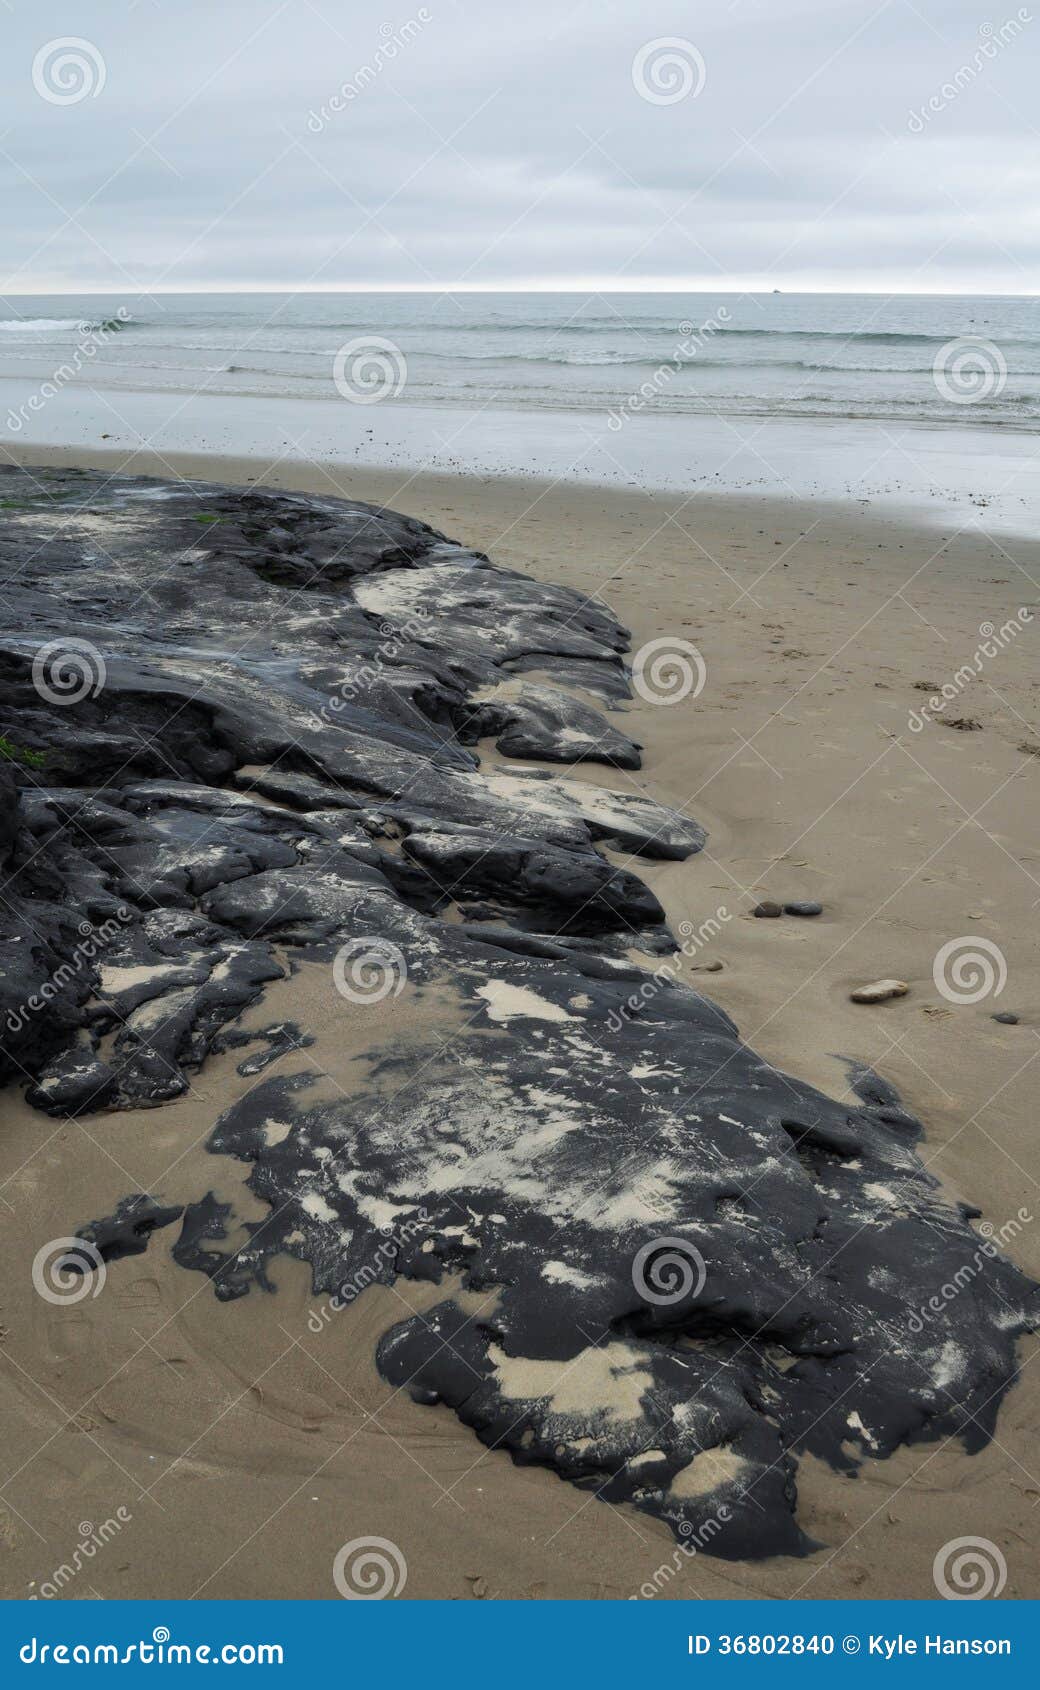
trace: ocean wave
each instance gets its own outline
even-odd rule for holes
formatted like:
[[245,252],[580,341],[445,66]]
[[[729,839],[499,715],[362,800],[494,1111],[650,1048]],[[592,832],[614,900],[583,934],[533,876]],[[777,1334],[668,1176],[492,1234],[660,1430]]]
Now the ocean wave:
[[[679,393],[665,390],[647,405],[644,418],[689,415],[736,415],[890,422],[915,422],[949,426],[984,426],[1013,431],[1033,428],[1040,415],[1040,392],[1010,396],[1006,394],[991,404],[965,406],[943,401],[934,391],[922,398],[813,392],[807,391],[782,396],[751,392]],[[623,402],[619,395],[575,387],[551,392],[534,387],[498,388],[491,391],[480,382],[462,382],[450,394],[441,388],[424,389],[420,382],[411,386],[411,395],[416,403],[450,406],[462,404],[515,406],[524,410],[603,412]]]
[[[750,338],[867,341],[879,344],[942,344],[956,338],[984,338],[982,331],[955,325],[942,332],[859,329],[743,326],[716,323],[710,316],[699,323],[692,311],[677,312],[675,316],[650,318],[633,315],[630,321],[622,314],[571,321],[534,320],[426,321],[415,318],[396,327],[381,320],[378,326],[372,318],[353,321],[321,322],[278,322],[279,329],[290,334],[390,333],[419,334],[431,332],[458,335],[484,335],[541,334],[553,338],[588,335],[661,334],[684,338],[681,330],[692,324],[685,339],[703,333],[708,340],[722,335]],[[1006,335],[992,329],[988,331],[1004,344],[1040,345],[1040,335]]]
[[[621,315],[577,321],[474,321],[466,323],[415,319],[395,325],[372,319],[330,322],[279,322],[268,325],[288,335],[393,334],[416,336],[427,334],[488,337],[538,334],[552,340],[583,336],[668,335],[678,341],[702,335],[707,342],[722,337],[767,340],[818,340],[900,346],[909,344],[942,345],[954,339],[995,338],[1003,345],[1039,346],[1040,335],[1007,334],[989,326],[984,330],[954,326],[941,332],[896,330],[743,326],[716,323],[711,317],[699,323],[691,311],[673,318],[626,318]],[[269,349],[290,352],[312,350],[294,345]],[[230,324],[227,329],[216,327],[216,333],[234,335]]]
[[[935,363],[857,363],[796,357],[763,359],[760,363],[735,357],[715,357],[698,352],[685,357],[647,355],[644,351],[634,352],[606,349],[588,353],[540,348],[522,352],[467,352],[457,348],[442,352],[406,344],[403,349],[413,363],[493,367],[515,364],[572,368],[613,368],[680,371],[713,368],[736,370],[764,369],[846,374],[854,376],[875,374],[900,376],[931,375]],[[322,368],[316,371],[286,370],[284,365],[232,362],[223,367],[227,372],[282,376],[308,381],[326,380],[336,349],[318,351],[272,347],[258,350],[272,359],[290,357],[321,362]],[[1018,374],[1040,376],[1040,361],[1035,368],[1018,366]],[[214,348],[193,347],[189,350],[214,352]]]
[[[1040,417],[1040,393],[1004,394],[994,402],[966,406],[943,402],[935,392],[918,398],[898,397],[894,394],[804,391],[775,394],[693,387],[665,389],[648,402],[644,414],[633,423],[683,416],[720,416],[902,423],[949,427],[981,427],[1009,433],[1035,433]],[[537,381],[509,383],[461,377],[448,384],[431,376],[426,382],[419,375],[409,381],[408,398],[415,404],[444,410],[502,408],[541,413],[580,412],[599,417],[625,404],[625,395],[620,388],[598,389],[575,379],[554,387]],[[302,376],[276,389],[269,382],[262,389],[236,381],[239,370],[208,371],[204,383],[160,379],[155,371],[138,370],[134,381],[132,365],[95,368],[91,382],[121,391],[191,394],[198,391],[288,401],[339,404],[332,382]]]
[[81,333],[117,332],[133,323],[131,318],[111,318],[94,321],[78,318],[63,319],[55,318],[19,318],[0,321],[0,332],[21,333],[42,333],[72,330]]
[[[760,363],[701,357],[684,360],[679,367],[640,356],[574,359],[541,353],[475,357],[422,353],[410,359],[410,387],[427,395],[443,391],[449,400],[461,392],[543,394],[546,409],[560,405],[562,388],[546,376],[540,384],[539,367],[580,371],[613,368],[620,372],[617,381],[587,388],[596,403],[621,403],[639,383],[639,373],[665,370],[675,379],[699,372],[727,371],[745,383],[758,372],[767,377],[782,372],[805,376],[920,378],[913,386],[922,388],[922,396],[893,394],[890,383],[871,396],[851,391],[817,394],[794,392],[737,393],[717,385],[705,389],[695,382],[681,382],[677,388],[663,383],[648,404],[664,409],[681,408],[688,400],[723,407],[730,401],[756,401],[780,412],[809,400],[852,406],[848,414],[883,415],[924,407],[943,414],[945,405],[932,389],[933,364],[906,366],[863,365],[853,366],[801,359],[773,360]],[[145,361],[107,360],[106,368],[127,370],[183,372],[187,379],[201,374],[252,377],[281,384],[288,395],[294,387],[320,391],[331,386],[331,365],[324,356],[319,370],[290,369],[261,362],[191,365]],[[1040,391],[1005,392],[993,405],[997,411],[1040,403]],[[1040,369],[1018,370],[1016,376],[1040,379]],[[440,372],[439,365],[454,366],[458,379]],[[507,368],[515,371],[512,381],[506,379]],[[503,370],[503,380],[495,381],[496,370]]]
[[[917,364],[872,364],[792,358],[770,358],[757,364],[747,359],[710,357],[697,352],[685,357],[666,356],[655,358],[644,353],[606,352],[583,355],[538,350],[533,352],[469,355],[462,353],[439,353],[422,350],[416,357],[432,361],[477,363],[489,365],[522,363],[577,367],[621,367],[651,370],[692,370],[698,368],[789,370],[830,372],[853,375],[886,374],[902,376],[933,373],[934,361]],[[1040,375],[1039,368],[1023,370],[1019,373]]]
[[[711,329],[709,338],[720,336],[738,336],[771,340],[779,339],[798,340],[838,340],[848,343],[859,343],[879,345],[932,344],[942,345],[956,339],[981,339],[986,337],[974,330],[966,331],[962,328],[936,333],[912,331],[884,331],[862,330],[774,328],[722,326]],[[1000,345],[1020,345],[1035,346],[1040,344],[1040,337],[999,335]]]

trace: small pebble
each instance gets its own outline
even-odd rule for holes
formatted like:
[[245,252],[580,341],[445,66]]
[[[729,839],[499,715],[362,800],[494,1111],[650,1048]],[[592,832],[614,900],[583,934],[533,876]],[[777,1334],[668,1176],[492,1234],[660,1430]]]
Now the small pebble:
[[1009,1025],[1017,1025],[1019,1022],[1019,1016],[1011,1012],[1000,1012],[994,1014],[991,1018],[997,1023]]
[[783,908],[785,914],[800,917],[815,917],[822,913],[822,905],[815,901],[796,901],[784,903]]
[[851,1001],[859,1003],[877,1003],[893,998],[905,996],[909,990],[907,983],[894,979],[882,979],[858,988],[851,993]]
[[751,913],[757,918],[777,918],[783,915],[783,907],[778,903],[767,900],[756,905]]

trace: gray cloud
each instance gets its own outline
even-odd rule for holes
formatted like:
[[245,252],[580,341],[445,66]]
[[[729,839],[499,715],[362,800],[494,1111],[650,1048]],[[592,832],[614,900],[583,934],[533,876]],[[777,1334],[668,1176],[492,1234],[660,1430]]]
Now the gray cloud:
[[[698,6],[528,0],[512,9],[478,0],[383,1],[125,0],[69,5],[13,2],[3,14],[6,133],[0,143],[6,292],[67,288],[567,284],[900,287],[1028,292],[1035,284],[1040,232],[1023,214],[1040,186],[1040,149],[1031,118],[1040,25],[1023,6],[984,10],[971,0],[719,0]],[[707,72],[702,91],[667,105],[642,99],[632,83],[632,58],[648,41],[672,36],[693,43]],[[50,41],[83,37],[104,63],[104,87],[72,103],[55,103],[33,85],[33,60]]]

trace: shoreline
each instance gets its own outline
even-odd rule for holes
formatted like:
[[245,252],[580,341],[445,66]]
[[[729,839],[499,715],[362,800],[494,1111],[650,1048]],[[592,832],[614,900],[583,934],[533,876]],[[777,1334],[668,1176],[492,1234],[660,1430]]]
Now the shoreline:
[[311,464],[336,477],[346,471],[559,483],[701,497],[855,503],[901,520],[1021,538],[1040,532],[1040,460],[1028,449],[1033,433],[985,426],[688,414],[665,416],[636,413],[613,431],[603,412],[420,405],[401,400],[386,404],[89,389],[70,384],[33,414],[24,410],[35,384],[1,379],[0,418],[24,411],[24,427],[0,430],[0,458],[10,463],[88,461],[104,468],[99,440],[113,439],[112,461],[131,465],[142,453],[170,466],[184,458],[251,466],[239,480],[266,464],[305,474]]
[[[707,685],[689,710],[634,701],[612,719],[647,747],[639,774],[595,770],[596,782],[688,808],[709,830],[707,849],[686,862],[640,865],[675,928],[728,904],[722,931],[687,957],[683,976],[733,1015],[745,1040],[769,1060],[837,1097],[847,1094],[848,1070],[834,1053],[871,1062],[926,1124],[922,1152],[949,1194],[976,1201],[996,1226],[1018,1212],[1033,1145],[1030,1060],[1040,1046],[1040,971],[1027,941],[1040,872],[1033,862],[1040,762],[1017,747],[1037,730],[1032,631],[1000,656],[963,702],[982,729],[956,733],[937,720],[916,736],[905,725],[922,698],[916,680],[944,680],[975,647],[982,622],[999,623],[1040,597],[1040,543],[1005,548],[967,533],[939,546],[932,530],[844,504],[699,496],[692,509],[667,495],[517,480],[312,467],[281,463],[262,483],[388,502],[489,553],[494,562],[604,598],[633,631],[633,648],[667,633],[693,641],[706,659]],[[1024,1377],[1003,1406],[996,1443],[970,1458],[956,1447],[902,1449],[850,1481],[806,1458],[798,1480],[805,1526],[829,1547],[804,1562],[726,1565],[697,1560],[666,1595],[931,1595],[931,1555],[963,1518],[964,1486],[971,1487],[973,1526],[1006,1543],[1025,1525],[1030,1499],[1009,1500],[1017,1466],[1029,1468],[1036,1342],[1021,1346]],[[628,1595],[671,1548],[640,1519],[642,1541],[583,1512],[553,1477],[484,1455],[464,1491],[466,1514],[436,1509],[429,1565],[414,1574],[415,1594],[468,1594],[467,1577],[507,1568],[505,1594]],[[1001,1003],[949,1006],[931,980],[933,955],[950,936],[977,931],[997,938],[1007,951],[1009,985]],[[456,1477],[477,1460],[466,1439],[432,1431],[427,1414],[401,1406],[395,1430],[439,1472]],[[813,921],[758,921],[748,914],[755,899],[819,896],[825,914]],[[848,1003],[850,985],[892,973],[911,984],[908,998],[873,1008]],[[481,1511],[504,1498],[540,1533],[535,1553]],[[236,480],[226,466],[260,468],[252,460],[197,456],[175,460],[192,477]],[[294,1422],[325,1388],[312,1372],[286,1385],[282,1413]],[[257,1560],[244,1589],[233,1580],[209,1594],[304,1594],[299,1588],[263,1589],[270,1570]],[[394,1298],[373,1289],[349,1318],[370,1335]],[[216,1370],[209,1304],[192,1315],[190,1340]],[[560,1585],[537,1593],[533,1565],[553,1536]],[[296,1461],[295,1441],[271,1422],[261,1429],[276,1462]],[[1026,1272],[1040,1269],[1035,1230],[1027,1227],[1010,1252]],[[375,1436],[364,1447],[386,1483],[399,1455]],[[192,1110],[175,1104],[146,1124],[174,1134]],[[1036,1595],[1034,1571],[1017,1562],[1007,1595]],[[39,1119],[19,1110],[14,1144],[28,1154]],[[305,1276],[293,1266],[278,1273],[305,1310]],[[142,1154],[130,1120],[113,1124],[127,1156]],[[244,1353],[224,1309],[218,1327],[236,1360]],[[989,1016],[1005,1004],[1022,1016],[1019,1027],[996,1026]],[[406,1509],[409,1482],[398,1474],[392,1486]],[[854,1532],[856,1552],[829,1557]],[[112,1169],[97,1168],[99,1192]]]

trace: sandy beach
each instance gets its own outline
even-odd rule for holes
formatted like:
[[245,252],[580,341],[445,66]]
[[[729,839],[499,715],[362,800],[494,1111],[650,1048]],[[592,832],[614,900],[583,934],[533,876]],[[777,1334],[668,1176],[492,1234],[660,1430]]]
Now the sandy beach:
[[[634,651],[664,635],[694,644],[706,665],[702,691],[671,706],[636,697],[611,719],[645,747],[640,771],[596,770],[600,785],[652,795],[708,829],[706,849],[684,861],[639,864],[676,933],[713,927],[683,958],[682,977],[723,1007],[761,1057],[836,1098],[849,1098],[849,1063],[865,1064],[893,1083],[926,1130],[920,1154],[951,1201],[973,1203],[1023,1271],[1039,1273],[1034,1101],[1040,1044],[1040,967],[1033,930],[1040,889],[1040,728],[1034,642],[1040,610],[1040,542],[988,533],[977,514],[942,526],[847,502],[712,495],[247,459],[6,446],[6,460],[198,478],[363,499],[401,510],[536,580],[562,583],[607,605],[631,631]],[[992,1540],[1007,1559],[1006,1597],[1040,1597],[1034,1549],[1039,1405],[1035,1339],[1021,1345],[1022,1376],[1002,1405],[993,1441],[970,1457],[958,1442],[917,1443],[846,1478],[809,1455],[800,1461],[798,1517],[818,1551],[751,1564],[679,1556],[665,1527],[483,1448],[445,1407],[425,1408],[389,1386],[373,1362],[378,1336],[411,1309],[427,1309],[444,1291],[407,1281],[372,1288],[322,1328],[304,1263],[280,1257],[272,1273],[278,1292],[221,1304],[174,1266],[160,1236],[146,1254],[113,1265],[109,1295],[57,1309],[35,1296],[24,1272],[4,1273],[4,1411],[10,1473],[2,1498],[6,1595],[29,1596],[70,1553],[84,1524],[130,1516],[66,1596],[334,1597],[328,1567],[343,1540],[373,1532],[392,1539],[408,1557],[408,1597],[451,1598],[931,1597],[936,1551],[968,1532]],[[7,1095],[0,1167],[10,1259],[21,1264],[67,1225],[70,1179],[83,1217],[106,1215],[130,1189],[180,1204],[207,1186],[260,1218],[241,1163],[202,1149],[216,1116],[250,1087],[231,1052],[207,1059],[187,1095],[163,1106],[55,1123]],[[243,1017],[257,1028],[285,1014],[315,1037],[314,1054],[347,1100],[373,1031],[364,1010],[345,1022],[324,970],[303,965]],[[1007,984],[974,1002],[939,991],[932,967],[943,946],[974,935],[999,948]],[[442,1025],[440,1005],[405,994],[383,1007],[404,1049],[421,1050]],[[849,1001],[854,988],[889,976],[907,984],[907,994],[876,1005]],[[818,900],[815,919],[753,917],[760,901]],[[481,742],[484,766],[502,759]]]
[[986,16],[964,0],[639,7],[350,4],[17,7],[7,1],[0,173],[0,1285],[0,1647],[13,1672],[275,1666],[283,1685],[481,1658],[501,1690],[627,1690],[650,1669],[728,1690],[976,1686],[981,1660],[1040,1660],[1040,333],[1036,17],[1027,4]]

